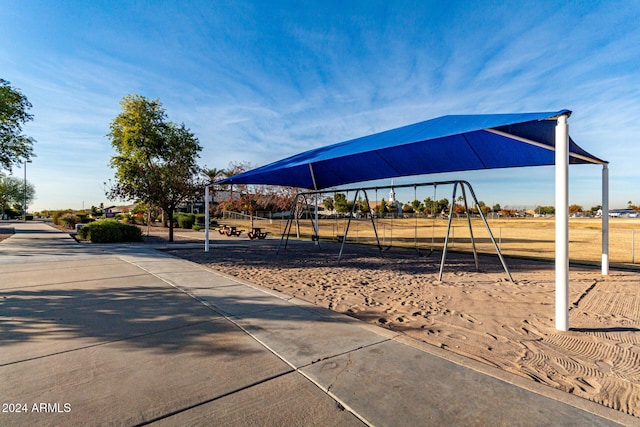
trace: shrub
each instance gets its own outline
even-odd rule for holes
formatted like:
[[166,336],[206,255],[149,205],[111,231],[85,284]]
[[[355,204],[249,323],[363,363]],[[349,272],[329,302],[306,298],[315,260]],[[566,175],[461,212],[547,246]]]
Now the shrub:
[[61,217],[66,214],[74,212],[71,210],[55,210],[57,211],[52,211],[51,214],[52,220],[55,225],[62,226],[64,225],[61,220]]
[[14,209],[10,208],[6,208],[5,211],[5,215],[7,215],[7,218],[11,219],[15,218],[19,218],[21,214],[20,212]]
[[78,236],[83,239],[87,239],[94,243],[108,243],[131,242],[137,242],[142,241],[142,231],[137,226],[121,223],[115,220],[101,220],[90,223],[81,228],[78,232]]
[[195,215],[191,214],[180,214],[176,216],[177,224],[178,222],[178,227],[185,229],[191,229],[195,222]]
[[[203,227],[205,226],[205,214],[195,214],[195,224],[200,226]],[[211,215],[210,218],[210,226],[215,225],[217,225],[217,221],[213,220]]]
[[73,229],[74,228],[76,224],[80,223],[80,217],[72,213],[64,213],[59,219],[59,225],[69,229]]
[[197,231],[203,230],[202,229],[203,227],[201,225],[195,224],[192,226],[192,230]]
[[205,222],[205,214],[195,214],[195,224],[203,226]]

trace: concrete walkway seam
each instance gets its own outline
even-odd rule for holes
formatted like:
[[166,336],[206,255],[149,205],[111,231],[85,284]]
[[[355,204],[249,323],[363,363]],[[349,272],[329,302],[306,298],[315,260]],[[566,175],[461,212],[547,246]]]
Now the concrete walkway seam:
[[[328,389],[324,387],[301,370],[311,364],[326,360],[368,347],[389,341],[391,339],[386,338],[381,341],[324,358],[298,368],[285,358],[245,328],[232,318],[220,311],[211,303],[197,296],[169,280],[162,277],[130,260],[123,257],[122,260],[138,267],[162,281],[197,301],[213,311],[237,327],[257,342],[293,369],[286,373],[297,372],[334,400],[337,406],[349,412],[366,425],[370,427],[374,425],[349,405]],[[259,382],[228,393],[225,396],[232,394],[271,380],[285,374],[281,374],[273,378],[269,378]],[[192,408],[186,408],[172,414],[168,414],[151,422],[154,422]],[[242,283],[232,276],[222,275],[235,281],[242,285],[247,285],[246,283]],[[291,299],[281,298],[280,296],[266,293],[275,296],[297,305]],[[259,291],[265,292],[261,289],[251,286],[250,287]],[[209,402],[203,402],[192,407],[196,407]],[[217,400],[217,397],[211,401]],[[147,425],[150,423],[140,424]]]

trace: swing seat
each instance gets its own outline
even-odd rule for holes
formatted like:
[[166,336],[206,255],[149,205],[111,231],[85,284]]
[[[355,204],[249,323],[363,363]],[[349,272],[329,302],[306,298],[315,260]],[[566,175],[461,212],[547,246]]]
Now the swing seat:
[[336,238],[338,241],[338,242],[342,243],[344,240],[344,235],[337,235]]

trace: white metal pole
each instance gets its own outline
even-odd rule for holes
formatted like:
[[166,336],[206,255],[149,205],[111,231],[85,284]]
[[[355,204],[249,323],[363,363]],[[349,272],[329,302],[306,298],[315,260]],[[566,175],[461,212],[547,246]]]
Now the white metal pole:
[[23,196],[23,221],[27,222],[26,221],[26,185],[27,165],[27,160],[25,160],[24,163],[24,184],[23,191],[24,189]]
[[601,267],[602,271],[602,275],[609,275],[609,172],[607,164],[603,164],[602,175],[602,253],[602,263]]
[[568,180],[569,144],[567,116],[563,115],[558,117],[555,133],[555,226],[556,230],[555,241],[555,257],[556,305],[555,309],[556,317],[555,321],[557,330],[564,331],[569,330],[568,307],[568,277],[569,269],[568,246]]
[[205,252],[209,252],[209,221],[210,223],[209,216],[209,187],[208,183],[205,187]]
[[319,245],[319,225],[318,221],[319,217],[319,211],[318,213],[319,208],[318,203],[318,194],[315,194],[315,207],[314,211],[315,217],[315,235],[317,240],[315,241],[315,245]]

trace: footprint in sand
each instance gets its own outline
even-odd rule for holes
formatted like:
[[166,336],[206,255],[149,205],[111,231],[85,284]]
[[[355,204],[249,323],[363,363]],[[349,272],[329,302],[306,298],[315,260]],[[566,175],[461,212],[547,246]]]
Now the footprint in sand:
[[460,333],[459,333],[452,332],[450,333],[443,334],[447,337],[456,340],[467,340],[467,336],[464,335]]
[[458,313],[458,316],[463,319],[473,324],[475,324],[482,325],[483,323],[479,321],[475,318],[465,313]]

